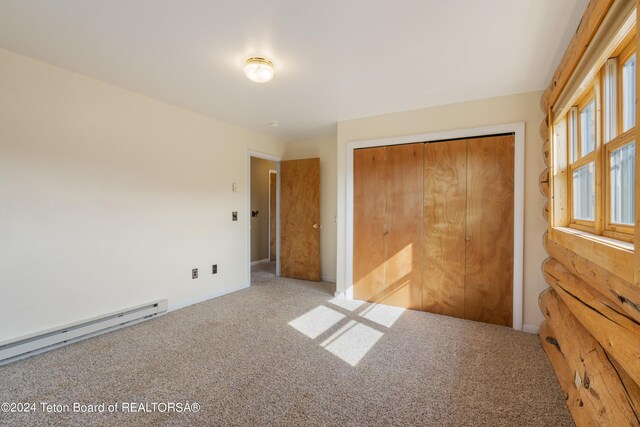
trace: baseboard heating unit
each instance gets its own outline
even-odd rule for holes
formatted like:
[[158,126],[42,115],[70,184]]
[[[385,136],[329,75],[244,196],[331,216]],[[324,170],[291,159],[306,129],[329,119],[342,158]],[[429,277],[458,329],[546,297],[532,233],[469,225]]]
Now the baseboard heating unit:
[[2,365],[75,342],[154,318],[167,312],[168,302],[165,298],[142,305],[62,326],[10,340],[0,342],[0,365]]

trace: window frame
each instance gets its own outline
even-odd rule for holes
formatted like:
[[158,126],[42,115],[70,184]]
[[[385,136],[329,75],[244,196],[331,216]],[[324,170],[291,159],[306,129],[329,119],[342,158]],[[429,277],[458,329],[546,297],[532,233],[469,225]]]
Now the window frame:
[[[611,187],[611,153],[634,142],[637,149],[636,132],[637,123],[627,131],[622,132],[624,124],[624,87],[623,69],[626,62],[635,54],[636,58],[636,70],[638,58],[636,50],[635,37],[636,32],[634,28],[621,42],[609,57],[617,60],[614,79],[613,102],[606,100],[605,85],[609,84],[606,74],[607,65],[605,64],[594,73],[593,77],[582,89],[577,98],[562,120],[566,120],[566,165],[567,177],[566,182],[568,226],[577,230],[626,242],[633,242],[635,233],[635,225],[613,223],[611,209],[612,192]],[[595,173],[594,182],[595,205],[593,221],[575,218],[574,195],[574,171],[591,163],[594,162]],[[594,150],[583,156],[582,151],[583,140],[582,133],[582,112],[593,100],[595,108],[595,133]],[[605,136],[605,105],[615,105],[615,123],[609,123],[613,128]],[[572,128],[577,139],[575,161],[572,155]],[[610,141],[605,140],[611,135]],[[572,114],[577,108],[577,114]]]
[[619,135],[604,146],[604,184],[606,189],[605,206],[605,226],[602,234],[607,237],[630,242],[633,241],[634,228],[632,225],[615,223],[611,221],[611,199],[612,195],[611,188],[611,153],[636,141],[635,126],[634,127]]
[[[595,161],[599,143],[598,114],[599,109],[596,94],[597,81],[594,79],[588,85],[578,99],[574,106],[578,108],[576,118],[577,122],[575,126],[577,135],[576,161],[572,161],[571,150],[572,139],[567,137],[568,163],[568,177],[569,211],[570,225],[583,231],[595,232],[595,224],[597,217],[596,206],[594,208],[594,221],[579,219],[575,218],[574,205],[574,197],[573,174],[575,170],[587,165],[593,161]],[[582,112],[593,100],[595,112],[594,128],[595,144],[594,150],[586,155],[582,156]],[[596,205],[598,197],[597,191],[597,181],[594,185],[594,192],[596,192]],[[597,173],[597,164],[596,166],[596,175]]]

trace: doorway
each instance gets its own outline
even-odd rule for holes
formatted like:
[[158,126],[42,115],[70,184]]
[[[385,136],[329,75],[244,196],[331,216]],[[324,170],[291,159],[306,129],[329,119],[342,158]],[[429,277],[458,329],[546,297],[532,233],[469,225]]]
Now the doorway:
[[251,283],[253,271],[263,271],[275,276],[279,274],[279,211],[280,207],[279,198],[279,182],[280,158],[275,156],[249,150],[247,157],[247,214],[248,272],[248,282]]
[[[320,281],[320,158],[311,158],[281,161],[279,157],[249,150],[247,157],[247,261],[247,283],[251,283],[253,269],[280,276],[296,279]],[[275,209],[274,205],[274,175],[275,177]],[[274,221],[275,223],[275,243],[273,237]]]

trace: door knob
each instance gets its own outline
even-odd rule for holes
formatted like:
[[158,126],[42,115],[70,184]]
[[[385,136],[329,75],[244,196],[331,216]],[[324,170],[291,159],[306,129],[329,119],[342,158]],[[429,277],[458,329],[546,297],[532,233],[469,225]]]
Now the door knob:
[[313,224],[313,228],[316,229],[320,228],[319,227],[319,224]]

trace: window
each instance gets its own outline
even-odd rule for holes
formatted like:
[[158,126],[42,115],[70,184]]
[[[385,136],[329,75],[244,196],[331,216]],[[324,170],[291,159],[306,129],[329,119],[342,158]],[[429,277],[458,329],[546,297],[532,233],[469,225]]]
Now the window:
[[571,179],[572,209],[572,223],[590,229],[594,229],[596,205],[596,197],[595,190],[596,186],[595,173],[596,147],[596,111],[595,82],[591,82],[591,87],[579,100],[578,104],[572,109],[571,120],[577,120],[577,124],[573,122],[571,128],[578,131],[571,136],[571,161],[569,166]]
[[620,224],[632,226],[634,217],[633,194],[635,158],[635,143],[633,142],[611,152],[610,156],[611,208],[611,222],[614,224]]
[[634,38],[629,35],[614,52],[612,56],[578,96],[564,118],[566,122],[567,184],[569,226],[584,231],[626,241],[632,241],[634,232],[635,129],[636,121],[636,56]]

